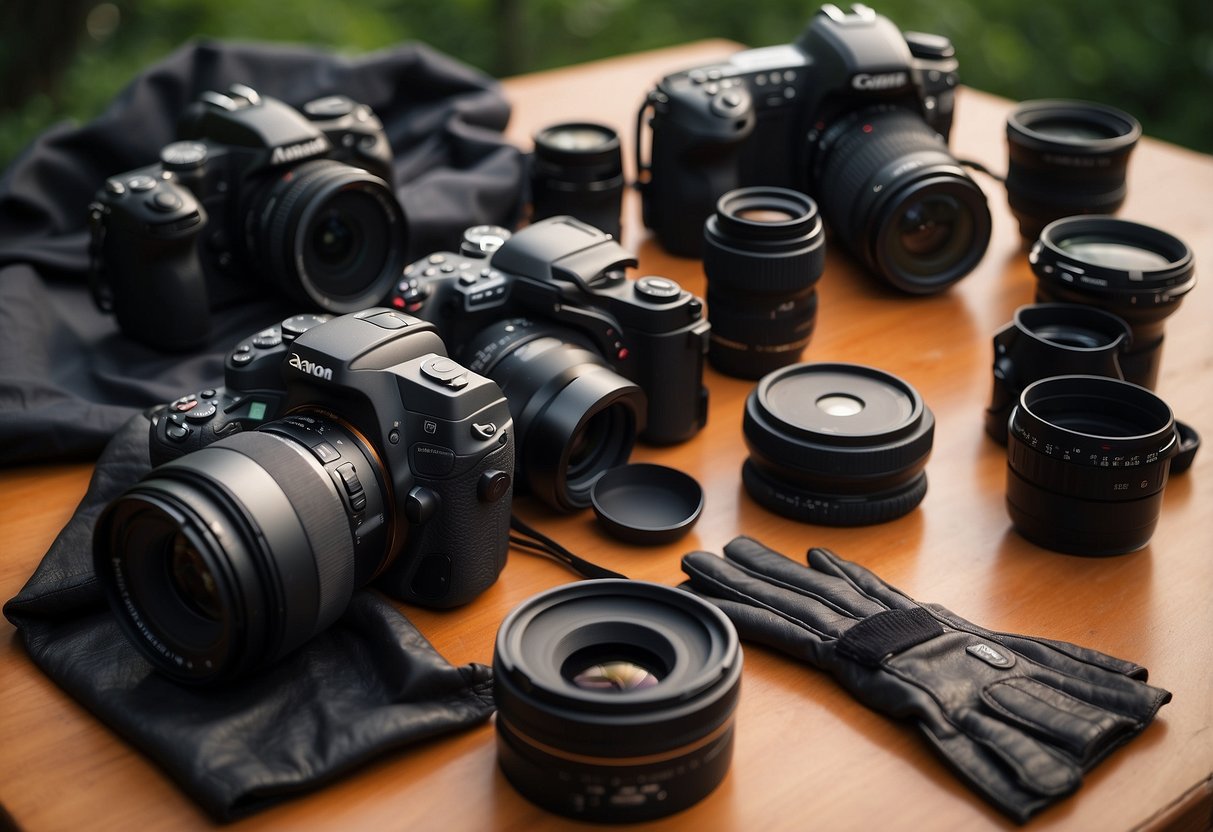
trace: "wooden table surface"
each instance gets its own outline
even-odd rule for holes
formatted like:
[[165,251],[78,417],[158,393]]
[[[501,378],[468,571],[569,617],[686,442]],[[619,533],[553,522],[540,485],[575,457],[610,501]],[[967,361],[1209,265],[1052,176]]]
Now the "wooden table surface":
[[[985,626],[1078,642],[1146,665],[1151,681],[1175,693],[1154,724],[1092,772],[1078,793],[1034,819],[1035,829],[1203,828],[1213,820],[1213,450],[1205,448],[1190,471],[1168,483],[1159,529],[1145,551],[1106,560],[1063,556],[1031,546],[1012,531],[1004,508],[1005,452],[985,436],[981,422],[991,389],[992,334],[1033,296],[1034,281],[1000,184],[978,175],[994,218],[992,241],[981,265],[946,294],[923,299],[893,294],[832,248],[821,282],[817,328],[804,359],[869,363],[915,385],[938,419],[927,498],[918,509],[891,524],[853,529],[815,528],[772,515],[749,500],[740,483],[742,404],[752,385],[707,371],[711,400],[707,429],[681,447],[638,449],[635,457],[683,468],[704,484],[707,508],[689,537],[661,548],[631,548],[603,536],[590,512],[559,518],[522,499],[517,510],[579,554],[635,577],[675,585],[680,579],[679,556],[695,547],[715,551],[743,531],[797,558],[811,545],[824,545],[869,567],[919,600],[939,602]],[[974,829],[1014,827],[957,780],[911,728],[863,708],[824,675],[765,649],[747,646],[733,765],[721,786],[702,803],[652,827],[711,829]],[[0,622],[0,801],[21,829],[179,829],[209,826],[209,820],[157,768],[76,704],[30,664],[11,625]],[[332,786],[236,824],[235,829],[541,829],[568,824],[521,799],[498,772],[491,723],[382,759]],[[528,149],[534,129],[559,121],[591,118],[617,127],[629,155],[636,108],[645,90],[664,73],[722,57],[737,48],[726,41],[710,41],[511,79],[504,86],[516,109],[509,136]],[[1213,159],[1146,139],[1131,161],[1128,198],[1121,215],[1164,228],[1193,245],[1199,265],[1213,264]],[[0,471],[0,599],[15,595],[86,490],[89,465],[57,465]],[[466,608],[445,612],[405,610],[450,662],[489,661],[499,621],[522,599],[573,578],[563,567],[516,551],[498,583]],[[1213,440],[1213,287],[1199,284],[1169,321],[1158,391],[1180,415]],[[1004,122],[1010,103],[966,89],[960,95],[953,150],[997,170],[1005,169]],[[628,196],[623,243],[639,252],[640,274],[664,274],[703,294],[701,263],[665,255],[640,226],[638,202]]]

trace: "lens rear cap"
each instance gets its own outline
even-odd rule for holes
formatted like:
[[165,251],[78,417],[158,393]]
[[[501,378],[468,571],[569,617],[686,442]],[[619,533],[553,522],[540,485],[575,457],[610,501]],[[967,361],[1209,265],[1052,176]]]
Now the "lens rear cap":
[[700,484],[688,474],[669,467],[646,463],[631,463],[608,470],[594,484],[591,491],[591,500],[594,511],[600,522],[611,535],[626,542],[638,545],[659,545],[671,542],[681,537],[695,524],[703,508],[704,496]]

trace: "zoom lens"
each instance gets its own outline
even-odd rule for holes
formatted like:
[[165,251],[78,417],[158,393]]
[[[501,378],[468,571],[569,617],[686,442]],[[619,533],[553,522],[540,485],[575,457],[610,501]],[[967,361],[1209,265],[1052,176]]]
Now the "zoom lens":
[[619,239],[621,234],[620,219],[624,181],[620,140],[616,132],[607,126],[593,123],[566,123],[548,127],[534,136],[535,153],[531,169],[532,205],[532,222],[555,216],[570,215]]
[[815,286],[824,268],[825,236],[815,201],[796,191],[774,187],[752,187],[732,191],[719,198],[716,213],[705,221],[704,268],[708,283],[707,298],[712,328],[708,356],[715,369],[731,376],[756,379],[776,369],[798,361],[811,336],[818,306]]
[[1006,505],[1015,529],[1028,540],[1051,550],[1088,555],[1112,555],[1134,551],[1147,545],[1157,524],[1171,459],[1178,450],[1178,435],[1170,408],[1149,390],[1121,380],[1091,376],[1058,376],[1035,382],[1024,390],[1010,418]]
[[493,661],[499,762],[504,775],[525,797],[548,810],[577,819],[600,822],[642,821],[666,816],[698,802],[718,785],[730,766],[742,657],[734,626],[715,607],[682,590],[639,581],[595,580],[562,586],[533,597],[511,612],[499,628]]
[[847,248],[892,285],[908,293],[925,294],[940,292],[970,272],[984,256],[990,237],[991,221],[984,194],[947,150],[946,144],[917,114],[903,108],[873,107],[851,113],[822,133],[815,155],[812,178],[824,218]]
[[888,521],[906,514],[918,505],[926,494],[927,482],[924,468],[933,443],[934,417],[913,387],[895,376],[870,367],[837,363],[806,363],[781,369],[762,379],[746,401],[743,431],[750,454],[742,469],[743,482],[752,499],[771,511],[802,522],[836,526],[856,526]]
[[269,275],[290,297],[334,313],[352,313],[373,305],[386,296],[405,265],[407,224],[399,203],[385,181],[363,170],[332,160],[307,161],[280,175],[254,203],[246,227],[246,249],[260,258]]
[[590,506],[592,485],[604,472],[626,462],[645,419],[646,399],[641,388],[614,372],[601,357],[571,331],[539,325],[525,318],[502,321],[482,331],[464,347],[461,357],[469,370],[491,378],[503,389],[516,427],[518,476],[535,496],[560,511],[572,511]]
[[1081,101],[1057,100],[1040,100],[1021,103],[1008,118],[1006,129],[1009,157],[1006,185],[1010,207],[1019,222],[1021,235],[1026,239],[1034,240],[1046,225],[1054,220],[1080,214],[1112,214],[1120,208],[1126,196],[1125,180],[1129,157],[1141,135],[1141,126],[1131,115],[1113,107]]
[[1096,375],[1123,379],[1119,358],[1129,346],[1131,337],[1128,325],[1118,317],[1102,310],[1082,305],[1057,303],[1022,306],[1015,311],[1014,319],[994,336],[993,392],[991,404],[986,412],[986,431],[994,440],[1006,444],[1008,418],[1023,389],[1033,381],[1056,375]]
[[[234,679],[272,663],[330,625],[346,609],[354,589],[372,580],[392,551],[384,499],[385,477],[371,449],[353,431],[323,415],[300,413],[218,442],[158,467],[112,502],[98,520],[94,535],[94,569],[128,637],[158,670],[184,683],[202,684]],[[323,440],[328,448],[324,454],[311,450]]]
[[1086,304],[1112,313],[1125,320],[1132,332],[1132,347],[1120,358],[1125,380],[1152,389],[1156,385],[1166,320],[1196,283],[1193,251],[1181,240],[1156,228],[1110,217],[1071,217],[1053,222],[1042,231],[1028,258],[1037,279],[1036,300]]

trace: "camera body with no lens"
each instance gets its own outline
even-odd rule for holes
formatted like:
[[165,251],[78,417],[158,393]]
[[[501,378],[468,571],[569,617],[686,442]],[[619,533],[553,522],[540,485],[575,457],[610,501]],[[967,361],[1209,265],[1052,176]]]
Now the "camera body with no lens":
[[433,325],[398,311],[374,308],[326,321],[323,316],[297,315],[242,342],[226,359],[226,388],[204,390],[179,399],[153,413],[150,454],[158,466],[108,506],[95,527],[95,569],[127,634],[157,666],[183,681],[197,683],[229,678],[267,664],[331,624],[345,608],[354,590],[370,582],[397,599],[441,609],[470,601],[495,582],[506,560],[513,470],[513,423],[500,387],[449,359]]
[[391,151],[383,126],[370,108],[341,95],[310,101],[299,110],[240,84],[225,93],[206,92],[184,112],[177,129],[178,140],[163,147],[158,163],[109,177],[90,206],[90,278],[94,300],[101,309],[113,312],[123,333],[152,347],[183,350],[202,346],[209,334],[209,312],[249,297],[264,280],[301,305],[334,313],[357,312],[384,298],[405,262],[406,219],[392,188]]
[[704,223],[723,194],[743,186],[766,185],[794,188],[816,197],[827,223],[853,254],[899,289],[917,294],[939,291],[969,272],[985,252],[991,220],[983,193],[948,152],[946,142],[952,123],[958,64],[950,41],[939,35],[901,32],[890,20],[857,3],[848,13],[832,5],[824,5],[793,44],[742,51],[724,62],[669,74],[648,94],[639,114],[638,131],[651,127],[650,160],[644,162],[642,135],[636,142],[645,223],[670,253],[699,257],[704,243]]

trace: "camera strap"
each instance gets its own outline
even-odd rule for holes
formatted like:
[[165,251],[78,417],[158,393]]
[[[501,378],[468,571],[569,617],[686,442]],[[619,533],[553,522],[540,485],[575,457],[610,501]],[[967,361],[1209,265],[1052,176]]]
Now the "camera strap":
[[511,534],[509,540],[511,547],[548,557],[563,564],[582,577],[589,579],[619,578],[626,579],[627,576],[598,565],[579,557],[550,538],[527,524],[515,514],[511,514],[510,526],[518,534]]

